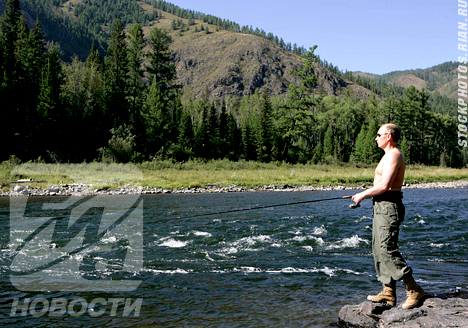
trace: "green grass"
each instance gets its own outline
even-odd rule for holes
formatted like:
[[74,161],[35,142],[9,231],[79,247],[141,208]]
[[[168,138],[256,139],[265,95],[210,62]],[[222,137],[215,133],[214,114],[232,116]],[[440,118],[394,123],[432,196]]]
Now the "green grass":
[[[48,181],[35,186],[43,187],[67,183],[79,183],[92,184],[95,188],[108,187],[118,187],[126,184],[130,184],[169,189],[195,187],[204,187],[208,184],[215,184],[219,187],[234,185],[241,187],[255,187],[267,185],[274,185],[281,186],[286,184],[297,186],[342,185],[352,186],[371,185],[373,181],[375,166],[361,167],[352,164],[334,165],[294,165],[283,163],[263,163],[244,161],[234,162],[226,160],[202,161],[190,161],[183,163],[175,163],[171,161],[153,161],[135,165],[94,163],[86,164],[59,164],[49,165],[41,163],[29,163],[18,165],[17,161],[11,159],[0,164],[0,181],[4,188],[8,188],[11,181],[28,178]],[[457,169],[410,165],[407,169],[405,179],[406,183],[444,182],[462,180],[468,180],[468,169]]]

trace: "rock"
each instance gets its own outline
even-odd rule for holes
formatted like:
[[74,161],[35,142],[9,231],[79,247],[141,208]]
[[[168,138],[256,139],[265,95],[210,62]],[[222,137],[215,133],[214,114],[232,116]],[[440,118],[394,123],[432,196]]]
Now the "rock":
[[386,304],[373,302],[369,301],[364,302],[360,304],[360,309],[361,313],[371,316],[372,315],[379,315],[383,313],[385,311],[392,309],[392,307]]
[[400,308],[392,308],[391,310],[383,312],[380,318],[381,318],[382,322],[388,324],[393,323],[404,322],[408,322],[416,319],[427,314],[426,310],[422,308],[416,308],[408,310],[404,310]]
[[378,321],[372,317],[361,312],[361,305],[346,305],[340,310],[339,315],[339,320],[340,318],[339,325],[341,327],[354,327],[371,328],[378,327]]
[[24,189],[24,187],[17,185],[16,185],[13,190],[15,192],[22,192]]
[[441,328],[448,327],[468,327],[468,292],[457,290],[448,293],[436,295],[428,294],[425,300],[419,307],[409,310],[405,310],[400,307],[396,308],[389,308],[388,306],[367,301],[357,305],[347,305],[342,308],[339,313],[339,327],[386,328],[435,327]]
[[60,189],[58,188],[60,187],[54,186],[50,188],[47,190],[51,193],[58,193]]

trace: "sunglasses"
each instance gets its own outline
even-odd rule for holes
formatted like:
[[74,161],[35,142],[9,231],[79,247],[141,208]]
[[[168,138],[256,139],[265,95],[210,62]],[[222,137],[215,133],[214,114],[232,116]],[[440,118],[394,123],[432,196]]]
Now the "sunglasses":
[[386,135],[390,133],[386,133],[382,134],[377,133],[377,137],[381,137],[382,135]]

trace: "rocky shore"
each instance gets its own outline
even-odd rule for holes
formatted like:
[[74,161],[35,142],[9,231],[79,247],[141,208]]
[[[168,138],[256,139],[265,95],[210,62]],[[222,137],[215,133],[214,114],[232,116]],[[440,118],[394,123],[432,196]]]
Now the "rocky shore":
[[391,308],[382,304],[366,301],[358,305],[347,305],[342,308],[339,313],[339,327],[370,328],[388,328],[435,327],[439,328],[452,327],[468,327],[468,292],[457,289],[445,294],[428,294],[420,306],[410,310],[405,310],[399,307]]
[[[220,187],[218,183],[209,184],[204,187],[192,188],[164,189],[160,187],[141,187],[129,184],[119,188],[107,188],[105,189],[93,188],[93,185],[82,183],[66,184],[54,186],[47,188],[40,188],[34,187],[34,181],[22,181],[22,183],[15,184],[10,190],[0,192],[0,196],[77,196],[100,195],[146,194],[190,193],[217,193],[240,192],[270,191],[275,192],[319,191],[342,190],[360,190],[370,187],[365,185],[357,186],[315,186],[267,185],[260,187],[248,188],[231,185],[227,187]],[[417,188],[423,189],[438,188],[468,188],[468,180],[462,180],[460,181],[427,183],[415,184],[405,184],[402,189]]]

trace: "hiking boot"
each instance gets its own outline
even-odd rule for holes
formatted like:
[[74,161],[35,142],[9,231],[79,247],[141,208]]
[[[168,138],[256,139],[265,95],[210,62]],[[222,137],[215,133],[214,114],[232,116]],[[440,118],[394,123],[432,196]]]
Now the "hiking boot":
[[397,283],[393,282],[389,285],[385,284],[383,286],[383,291],[376,295],[368,295],[367,299],[374,302],[383,303],[393,307],[396,305],[396,284]]
[[418,285],[417,284],[413,278],[414,277],[410,277],[410,278],[403,279],[404,282],[407,295],[406,301],[402,304],[402,308],[405,309],[411,309],[415,307],[420,303],[423,298],[425,294],[422,288]]

